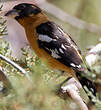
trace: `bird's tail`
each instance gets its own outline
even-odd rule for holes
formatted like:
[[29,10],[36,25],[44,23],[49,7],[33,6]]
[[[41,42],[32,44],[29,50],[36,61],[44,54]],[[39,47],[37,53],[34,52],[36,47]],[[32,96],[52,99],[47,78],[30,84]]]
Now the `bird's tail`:
[[[96,95],[96,91],[97,93],[96,88],[94,82],[88,79],[84,76],[83,77],[81,72],[76,72],[76,75],[82,86],[86,93],[88,93],[87,89],[91,92],[95,97]],[[88,96],[91,101],[92,99],[92,97],[90,96]],[[85,86],[88,88],[86,89],[85,90]]]

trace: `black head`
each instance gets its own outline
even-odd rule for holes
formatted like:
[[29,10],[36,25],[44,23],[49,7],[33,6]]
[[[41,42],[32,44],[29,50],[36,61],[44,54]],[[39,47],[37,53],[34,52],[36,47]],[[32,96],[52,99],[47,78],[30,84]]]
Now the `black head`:
[[9,11],[4,15],[6,16],[10,16],[16,19],[16,20],[20,18],[26,17],[32,15],[32,14],[35,15],[39,14],[41,11],[41,9],[35,5],[26,3],[22,3],[20,4],[19,4],[14,7],[13,8],[13,9]]

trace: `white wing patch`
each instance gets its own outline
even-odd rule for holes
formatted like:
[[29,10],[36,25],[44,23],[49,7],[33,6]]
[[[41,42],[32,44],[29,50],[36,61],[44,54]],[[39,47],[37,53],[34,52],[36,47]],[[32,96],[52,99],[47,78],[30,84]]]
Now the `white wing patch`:
[[77,65],[77,68],[81,68],[81,65]]
[[66,46],[65,48],[64,44],[61,44],[61,47],[66,50]]
[[60,38],[58,36],[54,36],[58,39]]
[[59,50],[61,53],[64,53],[62,49],[60,47]]
[[73,67],[75,67],[77,66],[73,63],[69,64]]
[[58,54],[58,52],[56,48],[55,50],[51,50],[51,56],[55,58],[61,58]]
[[38,37],[39,40],[41,41],[48,42],[52,42],[50,41],[54,40],[46,35],[39,34]]
[[76,65],[73,63],[69,64],[73,67],[77,68],[81,68],[81,65]]

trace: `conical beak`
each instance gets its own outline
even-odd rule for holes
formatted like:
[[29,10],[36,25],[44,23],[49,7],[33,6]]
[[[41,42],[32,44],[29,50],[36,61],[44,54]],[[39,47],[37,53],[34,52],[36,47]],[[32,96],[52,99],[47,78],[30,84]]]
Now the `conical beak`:
[[19,16],[19,14],[17,10],[15,9],[13,9],[9,11],[4,15],[11,18],[16,18],[14,17]]

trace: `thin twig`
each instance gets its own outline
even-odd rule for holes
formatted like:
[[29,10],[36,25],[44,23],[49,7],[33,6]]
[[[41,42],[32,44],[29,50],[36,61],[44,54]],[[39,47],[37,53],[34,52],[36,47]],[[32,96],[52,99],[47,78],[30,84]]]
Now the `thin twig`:
[[10,64],[17,69],[26,76],[29,81],[32,81],[28,73],[21,67],[17,64],[6,57],[0,54],[0,59],[1,59],[5,61]]

